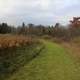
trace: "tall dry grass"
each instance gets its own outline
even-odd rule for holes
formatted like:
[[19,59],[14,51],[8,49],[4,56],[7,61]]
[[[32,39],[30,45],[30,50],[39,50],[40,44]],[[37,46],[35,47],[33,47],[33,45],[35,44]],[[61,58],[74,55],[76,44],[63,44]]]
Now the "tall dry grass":
[[27,44],[27,45],[32,43],[32,39],[29,37],[21,35],[0,35],[0,48],[5,48],[18,47],[22,46]]

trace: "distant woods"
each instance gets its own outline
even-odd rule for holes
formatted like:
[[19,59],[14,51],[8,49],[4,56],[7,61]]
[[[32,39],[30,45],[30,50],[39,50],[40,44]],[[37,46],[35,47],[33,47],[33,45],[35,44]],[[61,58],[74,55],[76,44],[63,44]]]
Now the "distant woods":
[[70,24],[66,25],[68,26],[63,26],[59,23],[56,23],[55,26],[49,26],[39,25],[35,25],[31,23],[27,25],[23,22],[21,26],[16,27],[12,26],[10,26],[6,23],[4,23],[0,24],[0,33],[3,34],[9,33],[14,34],[18,34],[29,35],[33,36],[34,35],[39,36],[48,35],[54,37],[60,38],[64,40],[67,40],[72,38],[76,36],[80,36],[80,17],[73,17],[73,20],[70,20]]
[[5,34],[6,33],[10,33],[11,31],[11,26],[8,26],[7,23],[4,23],[0,24],[0,33]]

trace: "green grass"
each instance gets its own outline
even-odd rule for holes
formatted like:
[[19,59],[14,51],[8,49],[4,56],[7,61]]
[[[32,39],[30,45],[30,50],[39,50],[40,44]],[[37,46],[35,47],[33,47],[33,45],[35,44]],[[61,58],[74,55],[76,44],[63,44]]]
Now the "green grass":
[[17,72],[11,76],[8,80],[80,80],[80,70],[79,66],[76,66],[75,61],[72,57],[71,55],[67,54],[66,48],[65,50],[63,47],[62,47],[54,43],[47,41],[43,41],[45,45],[45,49],[40,53],[40,55],[33,60],[27,64]]
[[39,55],[39,54],[43,47],[43,44],[39,43],[35,43],[31,45],[21,46],[23,47],[19,47],[15,48],[17,47],[13,48],[10,48],[2,50],[0,50],[0,80],[3,80],[9,76],[10,76],[14,73],[18,71],[21,67],[28,63],[30,62],[28,61],[30,61]]

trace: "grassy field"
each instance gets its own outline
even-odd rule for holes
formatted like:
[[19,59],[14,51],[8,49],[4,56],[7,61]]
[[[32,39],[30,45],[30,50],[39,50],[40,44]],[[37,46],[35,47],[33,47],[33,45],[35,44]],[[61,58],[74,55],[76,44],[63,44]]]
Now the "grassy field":
[[0,54],[0,79],[3,80],[9,76],[10,76],[16,72],[23,66],[33,59],[39,54],[43,47],[43,45],[37,44],[33,44],[35,45],[21,47],[13,49],[8,49],[4,51],[2,51],[4,50],[0,51],[0,53],[4,53],[3,54],[5,53],[5,56],[1,56]]
[[23,66],[33,59],[37,56],[38,56],[41,50],[43,49],[44,45],[40,43],[41,42],[36,39],[33,39],[29,37],[21,35],[0,35],[0,80],[3,80],[9,76],[10,76],[15,72],[16,72]]
[[47,41],[43,41],[45,45],[45,49],[40,53],[40,55],[27,64],[17,72],[14,74],[8,79],[6,80],[80,80],[80,68],[79,64],[77,67],[75,59],[70,55],[69,55],[67,50],[64,48],[54,43]]

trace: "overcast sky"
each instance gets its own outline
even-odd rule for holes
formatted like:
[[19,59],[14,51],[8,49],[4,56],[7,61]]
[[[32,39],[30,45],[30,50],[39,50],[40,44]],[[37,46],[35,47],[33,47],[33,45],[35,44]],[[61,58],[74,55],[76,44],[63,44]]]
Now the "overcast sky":
[[73,16],[80,16],[80,0],[0,0],[0,23],[3,22],[7,22],[8,24],[17,25],[21,24],[23,22],[27,23],[25,24],[29,23],[40,24],[49,25],[56,24],[54,23],[59,22],[63,24],[68,23],[69,20],[72,19]]

